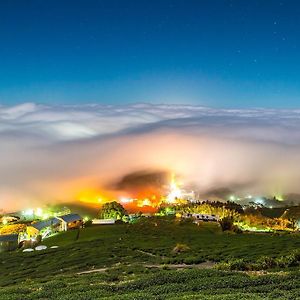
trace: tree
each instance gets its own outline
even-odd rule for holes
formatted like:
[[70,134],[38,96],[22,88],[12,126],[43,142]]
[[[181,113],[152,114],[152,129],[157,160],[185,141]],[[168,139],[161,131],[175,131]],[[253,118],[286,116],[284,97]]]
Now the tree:
[[109,202],[104,204],[101,209],[99,214],[100,218],[108,219],[110,218],[118,220],[122,219],[123,216],[127,214],[127,213],[123,206],[119,203],[115,201],[111,202]]
[[229,231],[233,230],[234,225],[233,220],[234,219],[230,216],[227,216],[219,220],[220,225],[222,229],[222,231]]
[[240,218],[241,214],[240,214],[234,209],[230,209],[225,207],[227,206],[220,202],[208,203],[210,202],[204,202],[200,204],[189,204],[182,206],[177,207],[177,212],[182,213],[196,213],[214,215],[218,216],[221,219],[225,217],[231,217],[234,221],[238,221]]
[[290,227],[294,232],[297,228],[297,220],[295,218],[291,218],[287,220],[291,223],[290,224],[289,223]]

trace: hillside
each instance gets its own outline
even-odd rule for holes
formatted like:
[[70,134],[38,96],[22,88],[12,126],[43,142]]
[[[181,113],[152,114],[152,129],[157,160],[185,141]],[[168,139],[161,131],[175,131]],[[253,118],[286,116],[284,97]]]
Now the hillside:
[[[172,219],[162,219],[150,218],[133,225],[122,225],[91,227],[59,234],[45,241],[48,246],[60,246],[56,249],[48,249],[44,251],[29,253],[6,253],[1,256],[0,277],[0,299],[74,299],[75,294],[77,299],[119,299],[121,294],[123,299],[180,299],[196,297],[207,299],[263,299],[277,296],[281,299],[295,299],[300,296],[299,289],[300,272],[298,268],[285,269],[284,278],[289,280],[282,281],[283,274],[277,273],[270,275],[250,276],[248,272],[239,273],[231,271],[222,271],[211,269],[215,262],[244,258],[250,261],[256,261],[262,256],[276,257],[285,255],[291,251],[300,247],[299,234],[274,235],[270,234],[238,234],[222,233],[217,224],[203,223],[200,227],[187,222],[177,223]],[[174,253],[174,247],[179,244],[187,245],[186,251]],[[201,264],[207,260],[211,263]],[[168,281],[169,285],[162,285]]]

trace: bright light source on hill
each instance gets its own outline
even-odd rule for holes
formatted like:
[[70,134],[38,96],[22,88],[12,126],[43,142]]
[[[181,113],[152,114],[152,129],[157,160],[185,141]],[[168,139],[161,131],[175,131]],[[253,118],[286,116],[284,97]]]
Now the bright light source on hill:
[[144,199],[142,202],[142,206],[151,206],[151,203],[149,199]]
[[265,204],[265,200],[262,198],[256,198],[254,202],[257,204],[264,205]]
[[37,208],[35,212],[35,215],[38,217],[42,217],[43,215],[43,209],[41,208]]
[[121,197],[120,200],[121,203],[125,204],[133,202],[133,199],[125,197]]
[[49,218],[50,216],[50,215],[46,213],[47,214],[43,214],[42,217],[42,219],[45,220]]
[[23,214],[25,216],[33,216],[34,212],[33,209],[28,209],[24,211]]
[[166,199],[168,203],[172,203],[176,202],[176,200],[181,198],[182,197],[182,193],[180,189],[178,184],[175,179],[175,175],[173,173],[172,176],[170,186],[169,188],[170,190],[169,194],[167,195],[167,199]]

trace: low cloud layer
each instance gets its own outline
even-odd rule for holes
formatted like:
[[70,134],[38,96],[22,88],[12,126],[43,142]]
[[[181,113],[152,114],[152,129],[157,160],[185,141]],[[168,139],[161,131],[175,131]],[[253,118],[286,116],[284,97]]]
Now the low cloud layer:
[[245,110],[213,109],[196,106],[139,104],[124,106],[97,105],[50,106],[27,103],[11,107],[0,106],[0,209],[13,210],[48,202],[77,200],[86,190],[106,194],[115,193],[105,189],[113,183],[119,181],[127,174],[138,172],[175,172],[185,184],[192,184],[203,191],[219,187],[229,187],[244,193],[269,194],[300,192],[300,110],[277,110],[257,109]]

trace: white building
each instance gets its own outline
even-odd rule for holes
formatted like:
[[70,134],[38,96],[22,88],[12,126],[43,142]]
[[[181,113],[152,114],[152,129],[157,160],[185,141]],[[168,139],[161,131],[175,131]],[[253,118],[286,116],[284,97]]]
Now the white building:
[[115,219],[93,219],[92,222],[93,225],[110,225],[115,224]]
[[204,214],[192,213],[185,213],[181,216],[184,218],[193,218],[195,220],[208,221],[217,222],[219,219],[219,217],[215,215]]

